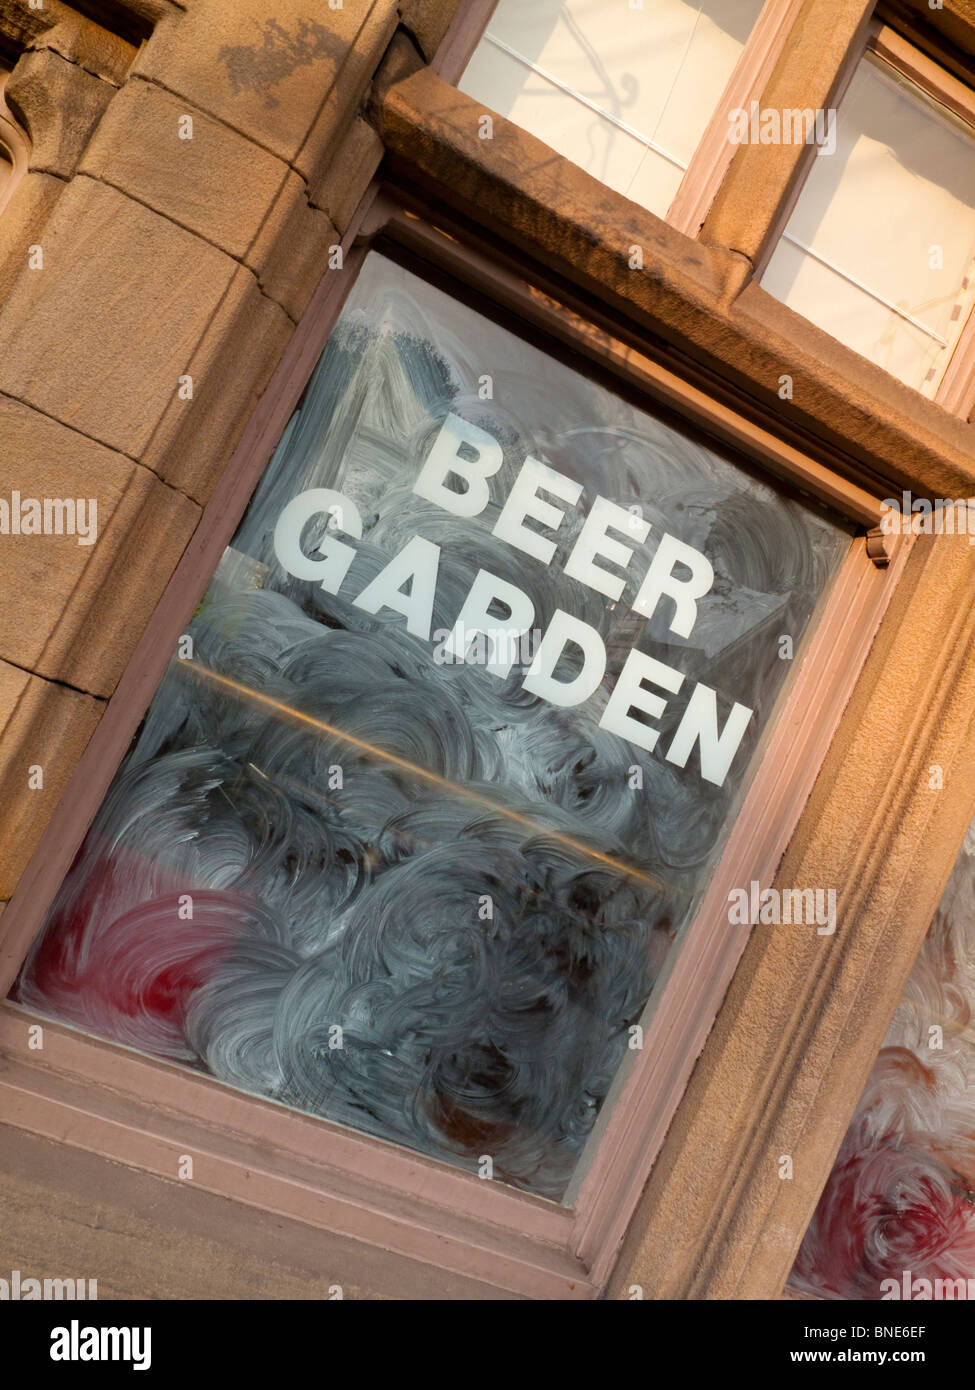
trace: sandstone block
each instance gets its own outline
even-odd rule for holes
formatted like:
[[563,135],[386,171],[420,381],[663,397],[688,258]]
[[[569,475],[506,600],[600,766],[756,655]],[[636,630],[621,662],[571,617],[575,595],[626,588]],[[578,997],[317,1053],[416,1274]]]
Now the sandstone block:
[[310,205],[304,180],[290,172],[256,241],[245,257],[245,261],[254,271],[265,293],[282,306],[294,320],[299,319],[327,266],[330,251],[340,240],[339,234],[326,214]]
[[57,201],[66,188],[63,179],[40,172],[28,172],[18,182],[0,220],[0,305],[5,306],[11,296],[14,284],[21,274],[27,274],[30,248],[42,242],[44,230]]
[[3,834],[0,838],[0,898],[9,899],[103,712],[103,702],[64,686],[53,684],[0,660],[0,803],[4,807]]
[[370,124],[360,117],[356,117],[339,146],[326,172],[311,195],[311,201],[324,210],[339,233],[343,234],[349,225],[352,215],[380,163],[383,153],[382,141]]
[[285,311],[260,291],[251,271],[239,266],[230,288],[185,369],[193,381],[193,398],[186,401],[174,393],[143,460],[174,486],[203,504],[209,497],[294,328]]
[[[5,35],[17,49],[55,52],[94,75],[119,85],[123,82],[139,43],[151,30],[151,23],[141,19],[125,25],[126,33],[124,37],[81,15],[76,8],[59,0],[43,0],[40,5],[32,6],[25,0],[0,0],[0,14]],[[143,0],[129,6],[130,11],[143,8]]]
[[230,287],[238,266],[232,259],[194,235],[102,183],[78,175],[63,191],[41,236],[44,265],[20,273],[0,316],[0,391],[23,401],[119,451],[139,458],[179,388],[179,382]]
[[[333,158],[339,144],[343,140],[396,33],[397,11],[383,1],[372,5],[364,15],[362,25],[322,103],[294,160],[295,167],[312,188],[316,187],[321,175]],[[400,36],[420,62],[419,55],[404,34]]]
[[81,171],[115,186],[206,239],[239,260],[246,255],[286,183],[291,170],[281,160],[185,100],[149,82],[133,79],[120,91],[106,113],[83,159]]
[[269,16],[266,0],[236,0],[232,7],[221,0],[198,0],[187,12],[160,23],[136,60],[133,72],[161,83],[259,143],[284,160],[292,163],[373,12],[381,11],[393,27],[396,23],[396,0],[343,0],[342,8],[333,8],[328,0],[278,0]]
[[118,89],[49,50],[24,53],[5,87],[6,98],[21,120],[31,139],[30,169],[68,178],[74,173],[86,145],[103,112]]
[[[200,509],[183,495],[164,485],[148,470],[15,401],[0,396],[0,426],[4,487],[0,500],[0,584],[6,599],[0,610],[0,657],[39,674],[105,697],[111,693],[199,517]],[[37,535],[34,517],[50,529]]]
[[413,35],[428,61],[432,61],[440,44],[443,39],[452,20],[461,6],[462,0],[402,0],[401,9],[402,23]]

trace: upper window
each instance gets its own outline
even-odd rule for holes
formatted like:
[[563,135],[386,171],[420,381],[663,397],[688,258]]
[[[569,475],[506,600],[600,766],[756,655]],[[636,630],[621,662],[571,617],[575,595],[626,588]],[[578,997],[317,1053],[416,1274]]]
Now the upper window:
[[64,885],[16,987],[21,1003],[155,1056],[190,1064],[232,1084],[555,1199],[564,1198],[600,1109],[640,1034],[645,1007],[682,945],[794,663],[810,627],[850,546],[851,528],[766,480],[690,428],[666,422],[392,260],[373,252]]
[[877,54],[868,53],[857,69],[835,117],[835,137],[820,144],[791,217],[762,280],[764,288],[835,337],[925,394],[934,396],[975,299],[975,131],[946,105],[960,84],[925,62],[930,78],[927,91]]
[[764,0],[630,0],[532,0],[501,0],[460,84],[459,88],[525,128],[615,190],[664,217],[762,9]]

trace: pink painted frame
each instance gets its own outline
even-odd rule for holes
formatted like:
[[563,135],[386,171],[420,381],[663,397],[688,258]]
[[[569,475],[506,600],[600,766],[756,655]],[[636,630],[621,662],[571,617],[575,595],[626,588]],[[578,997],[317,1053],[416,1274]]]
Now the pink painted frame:
[[[753,878],[771,883],[904,563],[909,541],[897,541],[889,569],[874,566],[861,539],[853,543],[764,745],[749,789],[703,903],[645,1018],[645,1044],[600,1116],[599,1137],[572,1206],[563,1206],[485,1181],[432,1159],[234,1090],[193,1071],[148,1058],[35,1016],[8,1002],[0,1005],[0,1121],[174,1179],[181,1154],[194,1156],[194,1182],[212,1192],[356,1238],[524,1296],[546,1299],[598,1298],[611,1272],[628,1222],[746,941],[748,931],[727,925],[728,890]],[[255,412],[7,910],[0,921],[0,995],[6,995],[194,610],[314,367],[365,256],[377,235],[426,246],[426,255],[475,287],[494,277],[500,300],[694,421],[727,440],[752,441],[765,462],[868,526],[880,518],[880,501],[838,479],[758,427],[539,290],[533,282],[496,267],[497,256],[433,231],[372,188],[344,242],[344,270],[327,273]],[[28,1029],[40,1021],[44,1030],[44,1049],[28,1049]]]
[[459,82],[498,5],[499,0],[461,0],[441,43],[438,47],[431,66],[448,83],[455,85]]
[[728,138],[729,127],[728,112],[738,109],[748,110],[751,99],[759,99],[785,47],[802,6],[802,0],[767,0],[689,164],[667,214],[666,221],[687,235],[696,239],[736,148]]

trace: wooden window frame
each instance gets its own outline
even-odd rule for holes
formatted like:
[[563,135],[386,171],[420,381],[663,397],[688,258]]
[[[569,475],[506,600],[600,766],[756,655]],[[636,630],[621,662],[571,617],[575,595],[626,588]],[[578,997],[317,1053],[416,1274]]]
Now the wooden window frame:
[[[239,1091],[189,1068],[152,1059],[6,1002],[0,1004],[0,1114],[7,1123],[171,1179],[183,1153],[194,1157],[194,1182],[206,1190],[373,1244],[531,1298],[594,1298],[604,1292],[653,1163],[750,933],[727,924],[728,892],[745,881],[771,883],[906,561],[912,537],[895,537],[879,566],[861,539],[852,543],[759,750],[752,779],[697,913],[646,1018],[644,1046],[601,1110],[598,1142],[570,1207],[490,1182],[402,1147]],[[321,354],[367,253],[390,241],[510,311],[725,443],[745,449],[774,473],[869,529],[880,521],[882,499],[841,478],[757,423],[691,384],[635,346],[624,325],[596,320],[567,294],[437,209],[409,207],[404,193],[373,186],[343,242],[344,269],[327,272],[255,412],[2,919],[0,999],[6,996],[147,709],[185,625],[202,596]],[[44,1049],[28,1048],[29,1026],[43,1026]]]
[[767,0],[687,169],[665,219],[668,223],[689,236],[697,238],[708,211],[734,155],[735,147],[729,139],[728,112],[735,110],[748,110],[751,101],[759,99],[786,45],[802,7],[803,0]]

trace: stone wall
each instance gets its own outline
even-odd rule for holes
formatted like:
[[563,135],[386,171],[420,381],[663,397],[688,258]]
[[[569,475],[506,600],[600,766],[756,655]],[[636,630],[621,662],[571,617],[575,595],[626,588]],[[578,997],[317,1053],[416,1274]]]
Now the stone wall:
[[[8,538],[0,552],[0,584],[6,597],[0,620],[0,794],[7,814],[0,858],[0,901],[9,896],[201,514],[203,507],[382,155],[380,140],[359,111],[399,20],[393,0],[345,0],[340,10],[309,0],[141,4],[135,7],[151,35],[139,47],[55,0],[34,11],[27,0],[2,0],[0,33],[26,44],[7,85],[7,98],[32,140],[30,164],[0,222],[0,422],[5,474],[24,496],[97,497],[99,542],[93,547],[66,545],[60,537]],[[43,787],[28,791],[27,767],[43,767]]]

